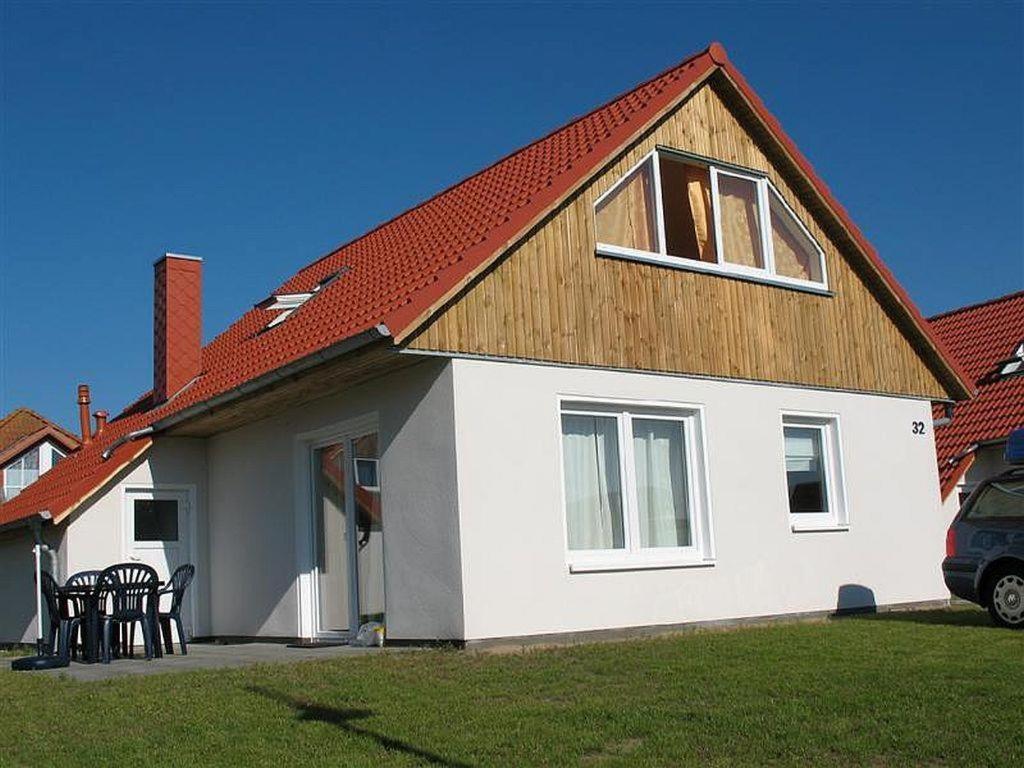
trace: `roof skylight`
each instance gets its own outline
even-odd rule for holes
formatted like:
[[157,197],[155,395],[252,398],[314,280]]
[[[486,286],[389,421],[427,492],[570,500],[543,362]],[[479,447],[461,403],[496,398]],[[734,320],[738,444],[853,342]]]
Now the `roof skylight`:
[[262,331],[268,330],[284,322],[288,317],[330,284],[349,271],[350,267],[343,267],[322,278],[310,292],[283,294],[274,294],[256,306],[269,311],[274,311],[279,313],[269,321]]
[[999,375],[1003,377],[1024,373],[1024,341],[1022,341],[1015,350],[1013,356],[999,363],[1000,368]]

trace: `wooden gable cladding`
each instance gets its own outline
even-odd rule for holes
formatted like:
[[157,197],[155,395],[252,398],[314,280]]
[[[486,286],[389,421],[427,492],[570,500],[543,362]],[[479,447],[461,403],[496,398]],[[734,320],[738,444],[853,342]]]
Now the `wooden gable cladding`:
[[[412,349],[776,382],[942,399],[950,396],[899,324],[907,322],[898,307],[876,299],[877,279],[823,210],[809,210],[796,173],[783,173],[784,161],[755,124],[737,117],[740,107],[729,103],[729,86],[719,76],[692,94],[546,218],[532,232],[450,302],[407,345]],[[764,171],[824,249],[831,297],[720,276],[596,256],[594,201],[650,151],[661,145]]]

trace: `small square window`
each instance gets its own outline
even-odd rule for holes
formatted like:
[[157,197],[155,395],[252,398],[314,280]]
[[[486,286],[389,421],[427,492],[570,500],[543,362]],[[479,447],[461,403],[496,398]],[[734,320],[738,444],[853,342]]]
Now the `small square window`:
[[173,499],[135,499],[134,504],[134,541],[139,542],[151,541],[170,542],[178,541],[178,501]]
[[790,522],[793,530],[813,530],[845,527],[848,523],[839,442],[838,420],[834,417],[786,415],[783,419],[783,434],[786,492]]
[[354,458],[355,470],[355,479],[357,485],[368,490],[379,490],[378,469],[378,460],[371,458]]

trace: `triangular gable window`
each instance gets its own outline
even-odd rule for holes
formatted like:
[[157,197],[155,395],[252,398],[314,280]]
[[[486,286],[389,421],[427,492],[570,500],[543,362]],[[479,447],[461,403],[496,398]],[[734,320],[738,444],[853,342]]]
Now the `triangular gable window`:
[[599,202],[596,209],[597,237],[600,242],[643,251],[659,251],[659,241],[655,219],[656,211],[653,165],[648,159],[634,170],[606,196]]
[[743,168],[659,146],[595,201],[595,217],[598,255],[633,259],[666,266],[703,271],[819,292],[828,291],[824,254],[814,237],[763,172]]

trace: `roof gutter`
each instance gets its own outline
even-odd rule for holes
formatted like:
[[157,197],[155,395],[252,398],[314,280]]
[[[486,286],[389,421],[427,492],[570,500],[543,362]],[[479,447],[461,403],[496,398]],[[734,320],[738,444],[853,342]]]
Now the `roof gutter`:
[[108,460],[117,448],[126,443],[151,434],[155,431],[154,427],[151,425],[144,428],[127,433],[116,440],[101,453],[101,457],[103,461]]
[[[309,355],[284,366],[252,379],[234,388],[157,421],[145,430],[139,430],[147,434],[163,431],[204,414],[208,413],[310,369],[343,356],[385,338],[391,338],[392,334],[387,325],[380,323],[372,328]],[[132,433],[121,439],[134,439],[132,435],[143,436],[137,433]],[[108,451],[112,451],[117,446],[116,442]],[[103,458],[108,458],[106,450]]]

